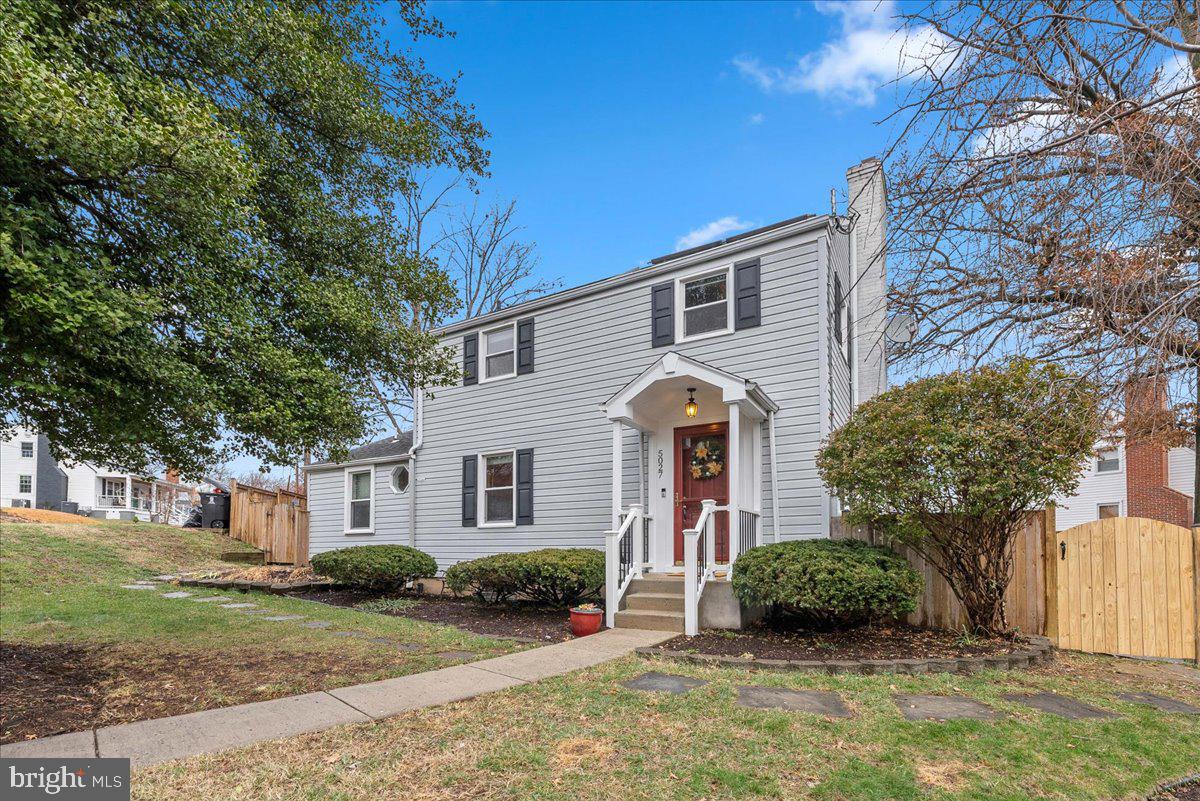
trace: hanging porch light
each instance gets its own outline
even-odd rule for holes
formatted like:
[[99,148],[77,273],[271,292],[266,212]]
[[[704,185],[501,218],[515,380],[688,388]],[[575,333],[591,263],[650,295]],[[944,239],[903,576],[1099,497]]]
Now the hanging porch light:
[[698,413],[698,405],[694,397],[695,388],[688,388],[689,398],[685,405],[685,413],[688,418],[695,418]]

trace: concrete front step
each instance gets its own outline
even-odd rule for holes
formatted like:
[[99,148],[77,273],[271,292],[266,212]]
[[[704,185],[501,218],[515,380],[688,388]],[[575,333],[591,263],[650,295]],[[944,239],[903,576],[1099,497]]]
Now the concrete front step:
[[682,598],[684,594],[684,581],[682,577],[668,576],[660,574],[649,574],[632,581],[625,596],[642,593],[663,594],[674,594]]
[[617,612],[615,616],[616,629],[625,628],[658,631],[669,631],[683,633],[685,625],[683,612],[656,611],[633,609],[625,609]]
[[684,610],[684,598],[683,594],[651,592],[644,591],[625,595],[625,607],[632,610],[676,612],[682,614]]

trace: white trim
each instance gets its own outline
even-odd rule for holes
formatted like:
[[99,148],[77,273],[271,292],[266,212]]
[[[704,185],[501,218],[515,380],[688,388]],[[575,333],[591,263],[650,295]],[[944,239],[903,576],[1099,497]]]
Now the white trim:
[[[516,448],[501,448],[477,454],[477,511],[476,522],[478,528],[512,528],[516,526],[517,501],[516,488],[517,475]],[[488,457],[500,456],[509,455],[512,461],[512,483],[508,488],[512,494],[512,518],[508,521],[498,521],[488,522],[486,518],[486,499],[487,491],[485,462]],[[504,489],[504,487],[496,487],[495,489]]]
[[[720,267],[704,269],[678,276],[674,280],[675,306],[675,318],[674,322],[676,343],[690,342],[727,335],[734,332],[733,279],[733,264],[728,264]],[[726,309],[726,327],[689,336],[685,332],[685,313],[689,310],[685,305],[685,284],[716,276],[723,273],[725,277],[726,296],[723,301]],[[691,308],[698,309],[717,305],[720,301],[714,301]]]
[[[411,485],[411,472],[407,463],[402,464],[398,464],[389,471],[389,487],[394,494],[402,494],[406,493]],[[396,472],[402,469],[405,471],[405,487],[402,489],[397,489],[395,484]]]
[[[344,517],[343,534],[350,535],[374,534],[376,505],[375,500],[375,468],[373,464],[362,467],[347,467],[344,471]],[[369,501],[370,519],[370,524],[368,528],[351,529],[351,500],[356,500],[360,502],[364,499],[352,499],[351,487],[352,481],[352,476],[365,473],[370,475],[369,487],[370,491]]]
[[[482,329],[479,333],[479,383],[486,383],[511,378],[517,376],[517,322],[515,319],[510,322]],[[511,372],[489,377],[487,365],[488,354],[487,349],[487,337],[489,333],[495,333],[506,328],[512,329],[512,368]],[[510,351],[499,351],[496,355],[501,355]]]
[[410,461],[410,452],[387,456],[351,460],[334,463],[329,462],[317,463],[301,467],[306,472],[317,472],[337,470],[352,467]]

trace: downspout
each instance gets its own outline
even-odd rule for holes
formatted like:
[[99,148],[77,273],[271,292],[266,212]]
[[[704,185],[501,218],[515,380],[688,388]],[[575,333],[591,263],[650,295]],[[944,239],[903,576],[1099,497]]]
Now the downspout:
[[775,425],[775,410],[768,410],[767,415],[770,452],[770,462],[772,522],[772,537],[774,542],[780,542],[779,493],[778,482]]
[[409,546],[416,548],[416,513],[418,485],[417,476],[417,452],[423,441],[423,391],[418,388],[413,399],[413,441],[408,453],[409,485],[410,492],[408,513],[409,533]]

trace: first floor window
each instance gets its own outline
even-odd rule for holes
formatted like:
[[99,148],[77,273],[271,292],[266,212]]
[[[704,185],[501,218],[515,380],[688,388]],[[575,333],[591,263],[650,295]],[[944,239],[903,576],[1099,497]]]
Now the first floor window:
[[514,523],[514,454],[509,452],[494,454],[486,454],[481,456],[484,489],[481,500],[483,507],[483,522],[490,524]]
[[20,443],[20,454],[22,458],[33,458],[34,454],[34,442],[24,441]]
[[373,470],[367,470],[348,472],[347,477],[347,484],[348,496],[346,516],[346,528],[350,531],[370,531],[372,527],[373,479]]
[[19,475],[19,486],[18,491],[22,493],[28,493],[32,492],[32,475]]
[[724,270],[718,273],[683,282],[682,289],[682,337],[686,338],[712,332],[726,331],[729,327],[729,310],[728,271]]
[[1119,472],[1121,468],[1120,459],[1118,449],[1113,449],[1103,450],[1098,453],[1096,465],[1096,473],[1102,473]]
[[1106,519],[1120,517],[1120,503],[1110,503],[1108,504],[1100,504],[1098,507],[1098,516],[1101,520]]
[[17,499],[15,498],[11,500],[11,508],[31,508],[31,501],[28,499]]

